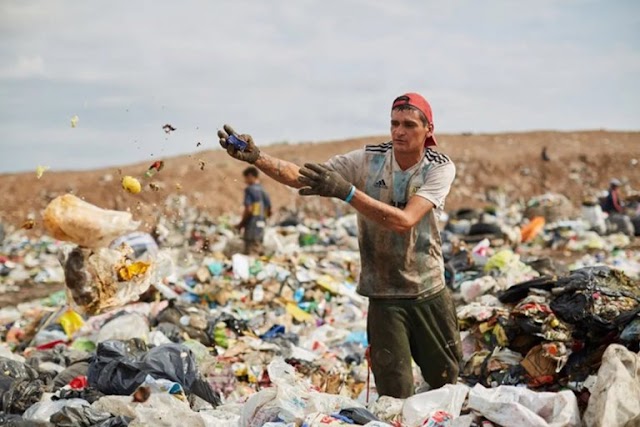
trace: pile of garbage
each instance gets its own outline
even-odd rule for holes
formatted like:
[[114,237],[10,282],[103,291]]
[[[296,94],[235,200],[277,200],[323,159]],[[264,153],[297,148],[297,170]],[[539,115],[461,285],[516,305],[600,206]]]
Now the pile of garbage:
[[[615,235],[600,236],[608,245],[595,249],[570,244],[587,237],[575,219],[525,220],[525,208],[477,214],[471,211],[451,213],[443,236],[447,282],[456,300],[464,357],[459,383],[431,391],[415,367],[416,395],[404,400],[378,395],[365,358],[367,300],[355,292],[360,263],[357,248],[357,226],[354,215],[325,219],[285,218],[264,236],[268,257],[243,256],[228,217],[213,220],[190,208],[184,199],[172,199],[179,221],[162,217],[151,236],[135,231],[139,226],[128,212],[105,211],[69,195],[54,199],[42,216],[52,238],[28,239],[20,232],[8,234],[0,249],[5,281],[17,269],[28,282],[49,267],[48,277],[65,282],[65,289],[42,299],[0,308],[0,425],[107,426],[180,425],[215,426],[511,426],[633,425],[640,420],[640,252]],[[579,254],[564,266],[539,254],[559,249]]]

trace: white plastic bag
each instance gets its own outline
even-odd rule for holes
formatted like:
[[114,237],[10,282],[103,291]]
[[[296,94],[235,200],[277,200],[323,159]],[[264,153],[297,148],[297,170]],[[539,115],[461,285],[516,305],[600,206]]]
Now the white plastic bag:
[[599,370],[595,386],[590,388],[591,394],[587,409],[584,415],[585,426],[590,427],[611,425],[616,426],[625,426],[627,422],[640,415],[640,353],[636,354],[617,344],[611,344],[604,353],[601,366]]
[[86,202],[70,194],[57,197],[48,204],[43,213],[43,223],[48,233],[56,239],[75,243],[81,246],[91,248],[105,247],[116,238],[138,228],[140,223],[133,220],[131,213],[103,209]]
[[403,422],[407,427],[417,427],[422,425],[423,421],[436,411],[444,411],[455,417],[459,416],[463,405],[469,391],[469,387],[461,384],[447,384],[441,388],[418,394],[406,399],[402,410]]
[[580,417],[576,398],[572,391],[565,390],[557,393],[549,392],[535,392],[522,387],[504,386],[488,389],[478,384],[469,392],[469,408],[480,413],[488,419],[501,425],[523,427],[565,427],[580,426]]
[[246,255],[238,254],[234,254],[232,257],[232,266],[233,270],[234,278],[242,280],[248,280],[250,276],[250,272],[249,259]]

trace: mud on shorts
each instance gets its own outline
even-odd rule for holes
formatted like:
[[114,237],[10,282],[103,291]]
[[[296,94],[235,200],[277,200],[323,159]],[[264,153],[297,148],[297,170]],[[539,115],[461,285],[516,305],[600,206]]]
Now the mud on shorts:
[[378,394],[401,398],[406,398],[414,394],[414,381],[412,367],[412,358],[420,368],[424,378],[431,388],[437,388],[457,381],[462,354],[460,338],[454,304],[449,290],[445,288],[441,292],[421,300],[390,300],[370,299],[367,326],[370,349],[371,368],[374,376]]

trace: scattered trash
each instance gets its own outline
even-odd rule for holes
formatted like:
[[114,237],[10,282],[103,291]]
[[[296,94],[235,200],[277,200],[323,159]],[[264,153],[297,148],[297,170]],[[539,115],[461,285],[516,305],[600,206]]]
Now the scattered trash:
[[22,224],[21,228],[25,230],[30,230],[34,228],[36,224],[34,220],[30,219],[26,219]]
[[171,124],[166,124],[162,127],[166,134],[170,134],[172,132],[176,130]]
[[99,426],[190,424],[207,426],[366,425],[418,426],[563,425],[587,425],[625,424],[640,416],[635,405],[637,352],[640,341],[640,252],[628,236],[597,234],[586,222],[567,216],[553,198],[541,197],[535,206],[490,212],[463,210],[452,213],[442,234],[447,284],[456,302],[463,349],[463,363],[457,384],[430,390],[415,367],[416,395],[404,400],[378,395],[365,358],[367,301],[355,292],[359,270],[356,216],[318,219],[287,213],[266,230],[264,257],[242,256],[231,217],[211,218],[189,205],[186,194],[166,197],[173,216],[159,214],[151,232],[136,231],[139,225],[128,212],[102,210],[69,194],[54,199],[43,213],[43,223],[50,236],[37,238],[21,229],[10,229],[0,244],[0,293],[25,289],[32,284],[64,283],[66,288],[45,298],[0,309],[0,370],[1,420]]
[[136,194],[140,193],[142,188],[140,183],[136,178],[129,176],[124,176],[122,179],[122,185],[123,189],[124,189],[130,193],[135,194]]
[[40,179],[46,171],[50,169],[50,167],[46,166],[42,166],[40,165],[36,167],[36,175],[37,179]]
[[149,167],[145,173],[145,177],[149,178],[153,177],[156,173],[160,172],[164,167],[164,161],[156,161]]

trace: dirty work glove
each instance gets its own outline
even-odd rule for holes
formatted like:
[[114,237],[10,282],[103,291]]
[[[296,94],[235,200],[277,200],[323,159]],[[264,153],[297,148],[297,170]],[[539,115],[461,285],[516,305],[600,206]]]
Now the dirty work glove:
[[[244,161],[253,164],[259,158],[260,152],[258,148],[255,144],[251,136],[247,134],[239,135],[235,132],[231,126],[224,124],[224,130],[219,130],[217,133],[220,139],[219,141],[221,146],[225,149],[230,156],[238,160]],[[229,135],[234,135],[247,143],[247,148],[243,151],[236,149],[232,144],[228,142]]]
[[306,187],[299,189],[299,194],[304,196],[317,195],[325,197],[335,197],[345,201],[350,195],[353,196],[352,191],[355,187],[344,179],[338,172],[332,170],[321,164],[307,163],[300,170],[300,174],[298,181]]

